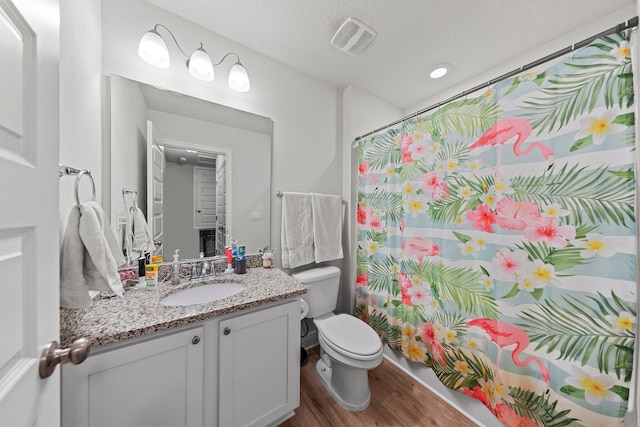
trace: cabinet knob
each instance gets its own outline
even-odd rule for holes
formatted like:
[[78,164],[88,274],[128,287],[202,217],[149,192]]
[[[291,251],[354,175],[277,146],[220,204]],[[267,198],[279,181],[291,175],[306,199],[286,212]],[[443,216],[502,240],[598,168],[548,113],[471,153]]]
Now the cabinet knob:
[[90,341],[84,337],[78,339],[72,343],[70,347],[61,350],[57,341],[51,341],[44,349],[40,357],[39,370],[39,374],[41,379],[47,378],[53,374],[57,365],[60,364],[70,363],[76,365],[82,363],[88,356],[90,349]]
[[231,333],[231,329],[229,327],[225,327],[223,331],[224,335],[229,335]]
[[196,335],[196,336],[193,337],[191,342],[195,345],[199,343],[200,341],[200,337]]

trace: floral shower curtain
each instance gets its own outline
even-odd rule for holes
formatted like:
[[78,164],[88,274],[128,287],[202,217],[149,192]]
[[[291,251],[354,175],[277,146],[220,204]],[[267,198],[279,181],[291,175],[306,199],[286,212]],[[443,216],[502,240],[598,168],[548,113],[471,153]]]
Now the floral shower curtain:
[[390,346],[410,360],[428,365],[445,385],[478,399],[503,423],[510,426],[620,426],[629,401],[636,320],[636,223],[635,136],[630,34],[615,34],[595,40],[587,46],[490,87],[483,92],[450,103],[359,142],[358,241],[356,315],[369,323]]

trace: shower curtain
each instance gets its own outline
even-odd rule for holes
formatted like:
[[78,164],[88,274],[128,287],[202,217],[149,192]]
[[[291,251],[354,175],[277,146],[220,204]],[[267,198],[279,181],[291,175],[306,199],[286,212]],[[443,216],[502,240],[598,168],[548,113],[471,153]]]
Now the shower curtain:
[[[410,360],[430,366],[443,384],[481,401],[503,423],[510,426],[620,426],[629,401],[636,322],[636,214],[635,143],[631,34],[619,33],[597,39],[585,47],[414,118],[384,132],[359,141],[356,315],[370,324],[389,346]],[[416,402],[427,410],[430,402]]]

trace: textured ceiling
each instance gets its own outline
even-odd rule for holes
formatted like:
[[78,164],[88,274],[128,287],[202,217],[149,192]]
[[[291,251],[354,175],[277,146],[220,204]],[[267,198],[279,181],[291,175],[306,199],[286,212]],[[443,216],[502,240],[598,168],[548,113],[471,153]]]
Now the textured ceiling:
[[[318,79],[341,88],[353,84],[400,108],[406,108],[507,61],[634,3],[634,0],[400,0],[395,1],[383,0],[146,0],[152,3]],[[378,32],[374,42],[358,56],[349,56],[330,45],[331,37],[345,19],[351,16],[360,20]],[[427,78],[431,67],[441,61],[453,64],[453,72],[438,81]],[[594,33],[604,29],[594,27]]]

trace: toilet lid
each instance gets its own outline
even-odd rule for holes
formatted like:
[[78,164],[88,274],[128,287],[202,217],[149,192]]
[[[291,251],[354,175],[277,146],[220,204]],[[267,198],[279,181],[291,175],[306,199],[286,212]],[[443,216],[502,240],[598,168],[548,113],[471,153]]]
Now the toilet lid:
[[326,342],[337,350],[341,349],[346,352],[364,356],[373,355],[379,352],[382,344],[378,336],[368,324],[358,318],[345,314],[338,314],[338,315],[315,321]]

